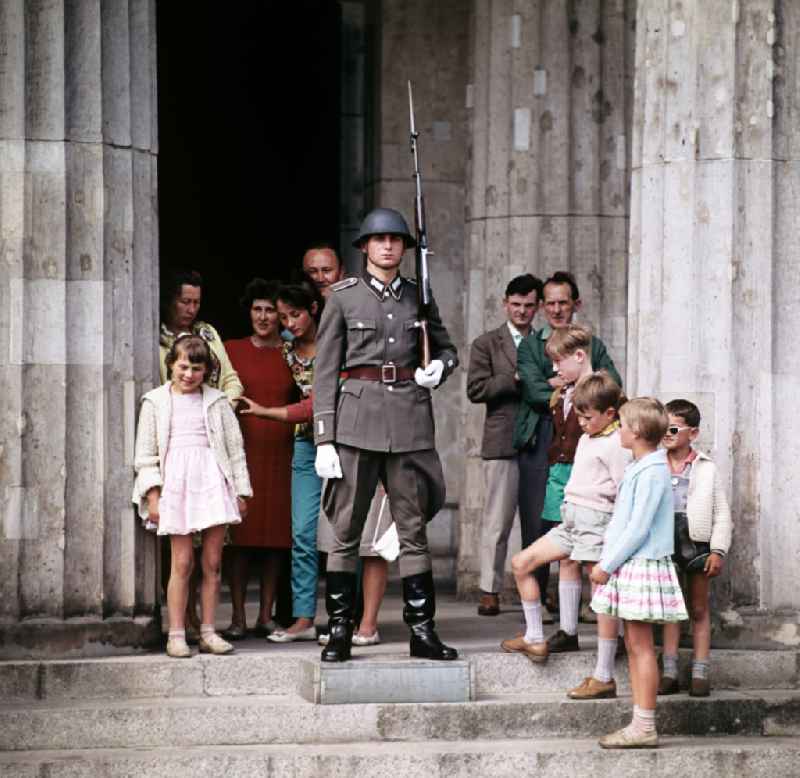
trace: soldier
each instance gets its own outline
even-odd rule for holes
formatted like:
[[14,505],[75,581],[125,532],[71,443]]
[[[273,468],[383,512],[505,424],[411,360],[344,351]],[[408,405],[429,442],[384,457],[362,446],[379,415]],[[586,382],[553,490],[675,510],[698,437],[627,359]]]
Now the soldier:
[[326,602],[329,618],[329,642],[322,653],[322,661],[345,661],[350,657],[357,560],[363,525],[379,479],[385,487],[400,540],[399,562],[405,603],[404,618],[411,631],[410,654],[416,657],[449,660],[457,658],[457,651],[441,642],[434,629],[435,594],[425,525],[443,506],[445,491],[441,462],[434,448],[434,426],[430,390],[438,386],[458,365],[456,351],[434,305],[429,324],[432,362],[421,369],[418,342],[419,321],[415,282],[398,275],[403,252],[416,245],[404,219],[396,210],[378,208],[367,214],[354,245],[365,254],[365,267],[360,277],[345,279],[332,286],[319,329],[314,384],[314,432],[317,445],[316,467],[319,476],[329,479],[322,500],[336,539],[328,556]]

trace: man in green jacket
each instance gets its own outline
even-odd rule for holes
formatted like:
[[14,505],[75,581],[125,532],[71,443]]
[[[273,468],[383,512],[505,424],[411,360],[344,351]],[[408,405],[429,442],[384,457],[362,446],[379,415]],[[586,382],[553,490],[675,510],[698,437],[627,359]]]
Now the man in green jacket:
[[[517,355],[517,370],[519,377],[520,401],[514,432],[513,446],[519,451],[520,484],[519,493],[519,509],[523,547],[530,545],[550,529],[551,524],[541,519],[548,473],[548,451],[552,438],[552,422],[549,405],[551,395],[562,383],[545,352],[545,344],[553,329],[568,326],[581,305],[579,290],[574,277],[568,272],[558,271],[544,282],[543,307],[547,324],[541,330],[533,332],[520,343]],[[596,337],[592,337],[591,359],[593,370],[605,369],[622,386],[622,381],[602,341]],[[544,598],[549,578],[549,566],[543,566],[534,573]]]

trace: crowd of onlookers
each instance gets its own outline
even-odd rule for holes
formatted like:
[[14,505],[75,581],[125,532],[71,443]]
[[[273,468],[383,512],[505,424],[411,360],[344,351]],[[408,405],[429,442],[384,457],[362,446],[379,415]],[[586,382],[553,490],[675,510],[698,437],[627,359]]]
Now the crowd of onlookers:
[[[627,727],[600,740],[608,748],[656,746],[655,711],[656,695],[677,693],[680,622],[691,618],[693,649],[689,695],[708,696],[710,640],[709,592],[711,579],[720,574],[731,540],[732,523],[722,482],[710,458],[692,446],[699,433],[700,411],[692,401],[676,398],[664,406],[654,398],[625,399],[621,379],[602,341],[573,319],[582,305],[578,285],[571,274],[559,271],[543,282],[529,274],[511,279],[502,302],[507,320],[472,343],[467,389],[470,401],[486,404],[482,456],[485,461],[486,499],[480,551],[480,616],[498,615],[509,535],[517,509],[521,522],[522,548],[510,561],[524,616],[525,631],[502,642],[502,648],[542,665],[551,653],[579,651],[578,627],[584,571],[589,574],[597,626],[597,658],[593,672],[567,693],[572,700],[616,697],[615,656],[627,651],[634,705],[633,719]],[[552,562],[558,562],[558,630],[545,639],[543,624],[553,619],[547,607],[548,575]],[[652,624],[663,624],[662,669],[658,671]],[[533,318],[542,304],[547,325],[537,331],[532,329]]]
[[[525,620],[524,632],[502,642],[502,648],[541,664],[553,653],[579,651],[578,629],[584,573],[589,574],[597,631],[597,660],[593,673],[567,694],[574,699],[615,697],[614,660],[622,651],[628,653],[634,700],[632,724],[603,740],[608,748],[655,744],[655,696],[677,692],[679,621],[691,618],[694,651],[689,693],[700,697],[709,694],[710,581],[720,573],[731,542],[731,518],[721,481],[712,461],[692,445],[699,433],[700,411],[691,401],[677,398],[664,405],[652,398],[625,399],[620,376],[602,341],[574,319],[582,304],[577,283],[571,274],[559,271],[543,282],[528,273],[510,280],[503,299],[504,324],[478,337],[471,346],[467,398],[486,407],[481,457],[485,460],[485,505],[480,548],[480,616],[498,615],[511,526],[518,511],[522,550],[510,561]],[[327,640],[315,627],[320,552],[330,549],[331,529],[319,516],[322,481],[315,470],[312,395],[318,324],[332,285],[343,278],[343,267],[332,246],[318,245],[305,252],[300,280],[287,285],[253,278],[240,299],[252,331],[247,337],[223,342],[212,325],[198,319],[204,283],[196,272],[176,272],[164,289],[160,343],[162,385],[144,396],[137,439],[135,501],[147,526],[170,538],[163,564],[169,616],[168,654],[189,657],[188,643],[196,639],[202,651],[227,654],[248,632],[245,603],[252,572],[260,586],[259,612],[251,631],[272,641]],[[377,616],[387,583],[387,562],[373,547],[392,519],[380,487],[373,500],[360,551],[363,610],[353,645],[378,644]],[[281,626],[273,617],[282,561],[290,548],[292,619]],[[214,625],[222,568],[230,586],[232,620],[220,635]],[[657,669],[651,626],[663,623],[662,668]],[[545,640],[543,624],[553,621],[557,603],[559,628]],[[558,587],[548,584],[551,563],[558,562]],[[541,306],[547,323],[537,331],[531,325]]]

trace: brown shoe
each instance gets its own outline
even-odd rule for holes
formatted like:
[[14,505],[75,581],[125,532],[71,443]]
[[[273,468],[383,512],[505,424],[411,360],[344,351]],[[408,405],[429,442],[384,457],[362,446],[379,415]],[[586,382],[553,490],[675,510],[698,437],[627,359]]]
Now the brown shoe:
[[696,697],[708,697],[710,694],[710,683],[708,678],[695,678],[691,678],[689,692],[689,696]]
[[616,684],[614,678],[609,682],[603,682],[598,680],[593,677],[586,677],[579,686],[567,692],[567,696],[571,699],[580,700],[603,699],[609,699],[616,698]]
[[477,611],[480,616],[495,616],[500,613],[499,600],[498,594],[494,593],[487,593],[483,592],[480,597]]
[[675,694],[679,692],[678,679],[670,676],[661,676],[657,693],[660,696]]
[[508,653],[520,653],[527,657],[531,662],[539,664],[546,662],[548,657],[548,647],[546,642],[531,644],[526,642],[523,636],[521,635],[511,639],[504,640],[501,644],[502,650]]
[[559,629],[554,635],[550,636],[547,640],[548,649],[550,653],[558,653],[575,652],[579,651],[578,635],[570,635]]

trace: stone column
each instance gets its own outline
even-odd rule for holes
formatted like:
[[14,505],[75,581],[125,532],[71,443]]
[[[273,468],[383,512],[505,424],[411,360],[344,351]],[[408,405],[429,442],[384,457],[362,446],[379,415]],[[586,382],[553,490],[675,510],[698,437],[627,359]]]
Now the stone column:
[[155,541],[137,526],[130,501],[136,401],[156,376],[158,261],[157,257],[155,0],[70,0],[9,0],[0,4],[0,425],[0,658],[101,653],[140,645],[157,638]]
[[795,646],[799,643],[797,569],[800,551],[795,505],[800,488],[800,425],[793,402],[800,393],[797,236],[800,141],[798,67],[792,51],[800,28],[800,8],[791,0],[722,0],[677,4],[662,0],[640,0],[637,21],[629,294],[628,381],[633,394],[653,394],[664,400],[683,396],[699,404],[703,417],[700,444],[716,459],[731,498],[735,526],[734,543],[723,578],[714,583],[715,612],[722,617],[717,644]]
[[[409,135],[408,80],[413,82],[429,237],[435,256],[431,258],[432,289],[444,321],[463,361],[467,359],[463,328],[463,279],[464,213],[466,129],[464,91],[468,76],[469,3],[464,0],[381,0],[378,24],[379,81],[375,90],[374,127],[375,146],[371,153],[375,179],[369,184],[370,206],[394,207],[402,212],[413,230],[414,187]],[[453,580],[455,572],[455,519],[462,487],[463,437],[461,426],[461,402],[465,372],[458,370],[434,396],[438,448],[443,464],[447,486],[447,506],[427,528],[437,577]],[[413,253],[408,251],[402,272],[414,276]]]
[[[470,112],[470,164],[467,200],[467,292],[466,343],[502,322],[501,299],[510,278],[529,271],[543,279],[556,270],[570,270],[576,276],[584,303],[580,318],[592,326],[608,347],[622,374],[625,368],[629,144],[626,140],[631,104],[634,3],[624,0],[565,2],[561,0],[474,0],[472,7],[472,73],[466,96]],[[484,498],[483,467],[480,454],[484,409],[464,401],[466,440],[465,485],[460,514],[459,591],[467,595],[478,586],[478,553]],[[515,527],[511,538],[518,549],[519,531]],[[533,326],[545,324],[540,315]]]

